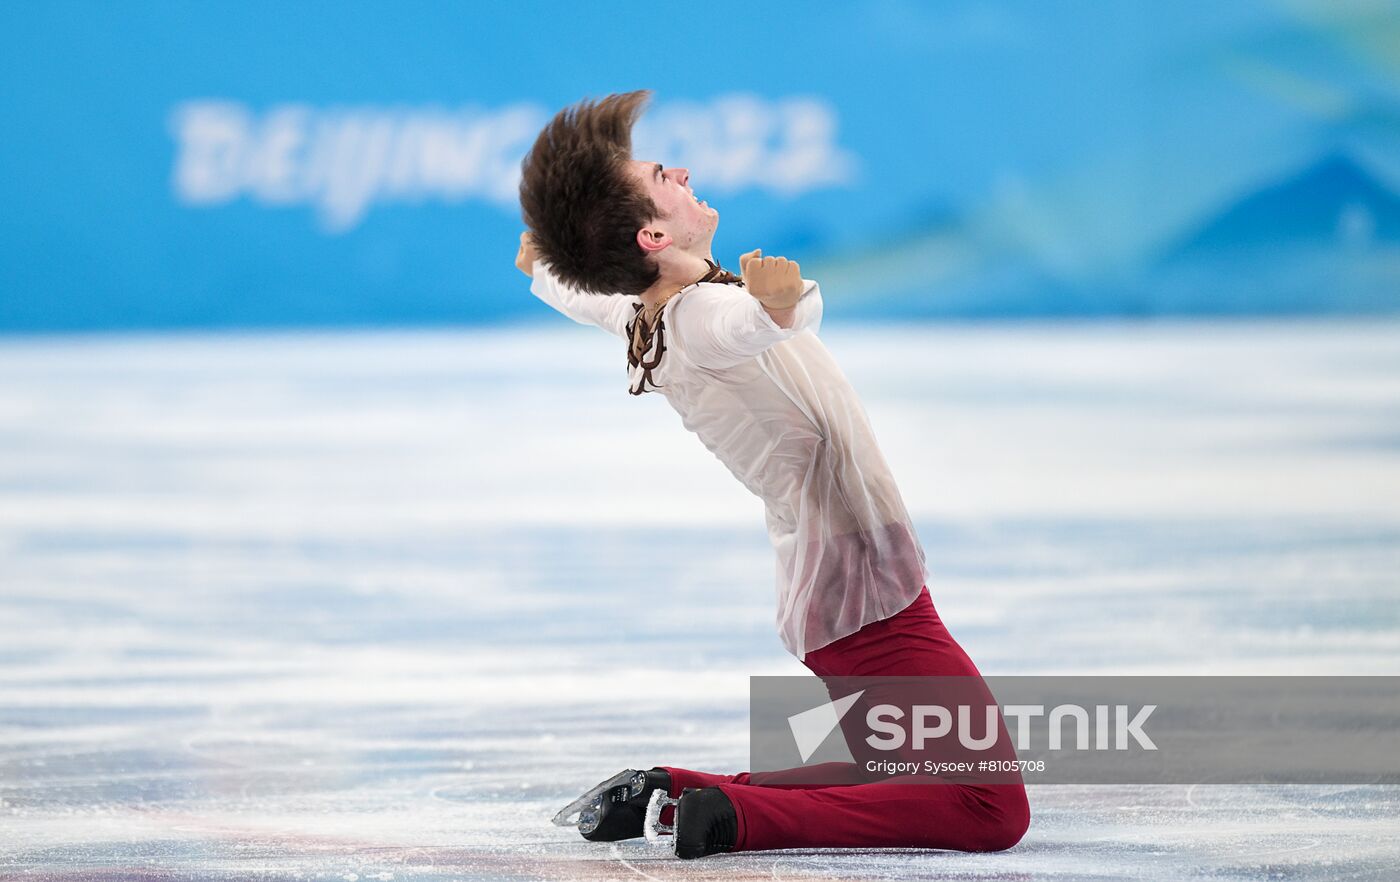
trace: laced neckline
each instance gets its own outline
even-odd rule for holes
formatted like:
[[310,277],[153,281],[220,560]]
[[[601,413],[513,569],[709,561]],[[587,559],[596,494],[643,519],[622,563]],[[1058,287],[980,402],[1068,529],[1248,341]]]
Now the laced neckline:
[[[629,388],[629,394],[639,395],[657,388],[651,374],[660,364],[666,350],[664,323],[661,316],[665,305],[674,294],[649,309],[640,302],[634,303],[634,319],[625,326],[629,344],[627,354],[629,373],[636,368],[641,372]],[[709,258],[704,258],[708,269],[701,278],[680,290],[702,283],[743,284],[742,278],[730,272]]]

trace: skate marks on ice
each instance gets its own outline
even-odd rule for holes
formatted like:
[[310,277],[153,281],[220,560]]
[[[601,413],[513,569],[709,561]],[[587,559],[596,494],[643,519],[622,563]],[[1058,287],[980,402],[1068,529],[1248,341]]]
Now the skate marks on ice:
[[[541,852],[528,848],[506,857],[503,865],[491,865],[508,878],[717,880],[722,879],[956,880],[1055,879],[1091,880],[1208,878],[1213,880],[1310,879],[1392,879],[1396,852],[1389,840],[1400,819],[1400,799],[1393,788],[1251,787],[1198,788],[1194,796],[1187,787],[1056,788],[1039,788],[1031,796],[1040,814],[1028,837],[1013,851],[986,855],[914,850],[809,850],[727,855],[681,863],[664,850],[631,841],[613,845],[567,842]],[[1211,793],[1208,805],[1198,804],[1201,789]]]
[[[812,852],[729,856],[684,863],[640,844],[596,845],[548,824],[551,814],[607,774],[666,762],[722,772],[746,765],[748,675],[801,673],[779,650],[772,623],[771,555],[756,504],[676,422],[662,401],[621,394],[610,340],[553,331],[535,335],[416,334],[57,340],[0,343],[0,877],[265,879],[1010,878],[1388,879],[1399,858],[1395,791],[1378,788],[1034,788],[1030,834],[1010,853]],[[826,335],[865,400],[929,552],[934,602],[985,673],[1400,674],[1400,515],[1400,444],[1400,332],[1387,326],[1235,327],[947,329]],[[639,473],[665,476],[670,504],[658,509],[655,482],[636,482]]]

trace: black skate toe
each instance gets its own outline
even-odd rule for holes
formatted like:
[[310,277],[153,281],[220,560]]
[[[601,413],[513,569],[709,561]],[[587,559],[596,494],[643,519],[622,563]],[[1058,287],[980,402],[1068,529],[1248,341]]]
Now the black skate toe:
[[635,772],[627,783],[618,785],[604,792],[595,806],[581,813],[578,830],[586,840],[598,842],[611,842],[642,836],[647,805],[653,792],[659,788],[668,793],[671,783],[669,773],[659,767],[643,772]]
[[730,799],[717,787],[708,787],[686,792],[676,806],[675,827],[675,854],[681,859],[692,859],[733,850],[737,838],[737,813]]

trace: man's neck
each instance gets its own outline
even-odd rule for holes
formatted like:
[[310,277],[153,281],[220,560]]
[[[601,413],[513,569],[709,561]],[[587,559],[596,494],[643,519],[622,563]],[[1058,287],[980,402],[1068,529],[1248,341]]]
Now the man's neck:
[[707,257],[712,260],[712,256],[702,256],[691,254],[678,254],[672,263],[663,268],[661,278],[650,288],[640,295],[643,305],[648,308],[654,308],[685,287],[698,281],[709,269],[709,265],[706,261]]

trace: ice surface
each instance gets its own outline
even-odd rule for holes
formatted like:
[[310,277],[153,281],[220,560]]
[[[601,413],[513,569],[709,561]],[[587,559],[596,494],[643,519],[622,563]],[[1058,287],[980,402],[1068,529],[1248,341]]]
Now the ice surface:
[[[1032,790],[1033,827],[1010,853],[810,852],[736,855],[682,864],[644,843],[592,844],[548,823],[557,808],[614,771],[668,763],[723,772],[745,767],[748,675],[802,672],[781,650],[773,627],[772,564],[759,507],[655,397],[630,398],[615,341],[571,326],[547,331],[40,339],[0,343],[0,878],[394,879],[1392,879],[1400,862],[1400,793],[1380,787],[1042,787]],[[929,553],[933,601],[985,673],[1400,673],[1400,324],[1373,322],[828,329],[824,336],[862,394]]]

